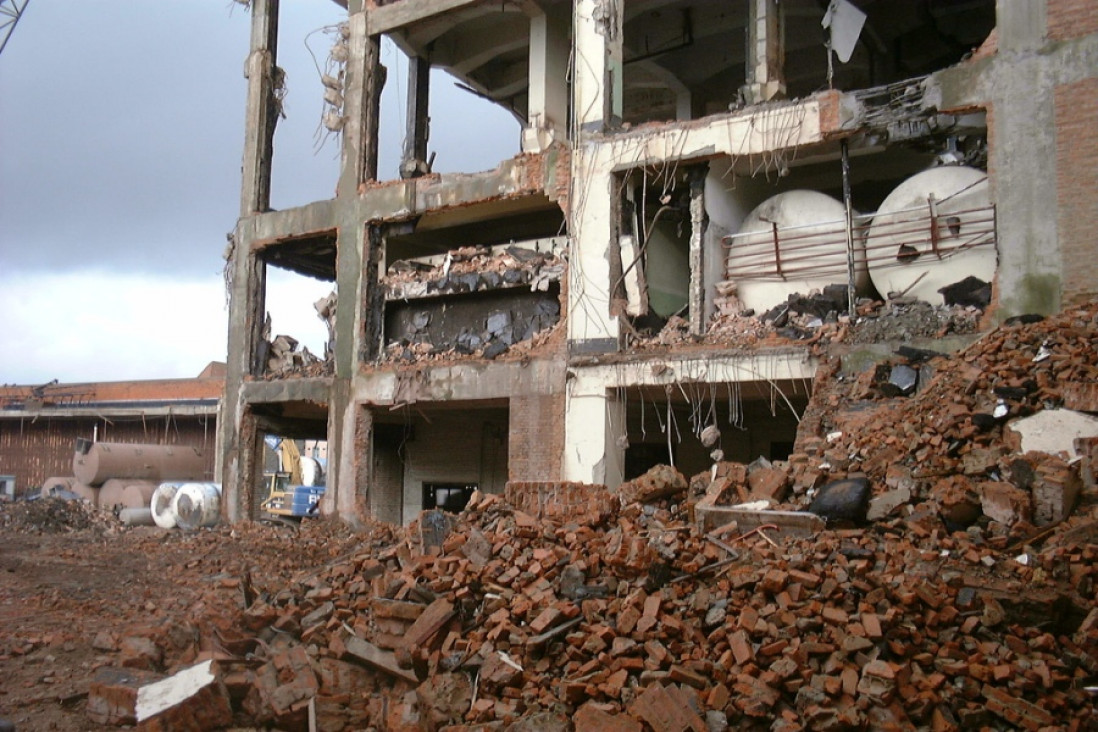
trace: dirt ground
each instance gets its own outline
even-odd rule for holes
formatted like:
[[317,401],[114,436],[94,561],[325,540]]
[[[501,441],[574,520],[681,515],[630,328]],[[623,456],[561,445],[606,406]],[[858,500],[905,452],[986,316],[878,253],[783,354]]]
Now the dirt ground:
[[186,533],[150,527],[124,527],[110,515],[55,499],[0,505],[0,704],[0,719],[14,724],[17,731],[101,729],[85,716],[87,692],[96,669],[135,656],[126,639],[148,638],[169,649],[160,662],[166,668],[198,651],[220,619],[227,621],[243,606],[243,588],[250,583],[255,590],[278,586],[300,569],[315,567],[353,549],[358,540],[345,527],[318,519],[299,530],[259,524]]

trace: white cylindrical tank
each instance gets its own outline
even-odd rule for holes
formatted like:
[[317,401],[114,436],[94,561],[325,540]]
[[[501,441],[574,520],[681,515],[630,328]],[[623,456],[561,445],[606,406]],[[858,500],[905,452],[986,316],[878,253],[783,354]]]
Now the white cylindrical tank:
[[220,502],[221,486],[216,483],[185,483],[180,486],[173,499],[172,508],[178,527],[188,530],[206,527],[211,527],[217,524],[220,518]]
[[119,514],[119,519],[124,525],[131,526],[151,526],[155,525],[152,514],[151,509],[147,507],[135,508],[131,507],[122,509]]
[[302,477],[302,485],[309,486],[316,486],[325,484],[323,468],[317,459],[305,456],[301,456],[300,462]]
[[159,484],[153,494],[150,505],[153,521],[159,527],[167,529],[176,528],[176,518],[172,508],[173,502],[178,489],[184,484],[180,482],[167,482]]
[[[833,284],[847,284],[849,280],[846,229],[846,210],[844,204],[831,196],[813,190],[791,190],[771,197],[752,210],[745,219],[738,233],[723,240],[728,249],[726,261],[726,278],[737,283],[737,296],[744,307],[763,312],[788,299],[789,295],[797,293],[805,295]],[[854,241],[855,291],[864,291],[869,282],[863,254],[863,236],[855,230]]]
[[880,294],[899,293],[935,304],[944,303],[939,289],[972,276],[989,283],[994,279],[997,261],[995,238],[994,213],[990,206],[988,178],[986,172],[966,166],[943,166],[922,171],[903,182],[886,197],[875,216],[869,231],[866,247],[871,279]]

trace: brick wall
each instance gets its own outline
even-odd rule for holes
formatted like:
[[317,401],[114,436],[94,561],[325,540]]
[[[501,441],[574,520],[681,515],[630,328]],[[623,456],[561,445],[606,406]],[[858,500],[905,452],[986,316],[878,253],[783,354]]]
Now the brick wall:
[[541,395],[513,396],[510,400],[509,429],[509,480],[514,481],[549,481],[561,478],[564,431],[564,394]]
[[1098,204],[1098,78],[1091,78],[1056,87],[1055,95],[1056,158],[1059,238],[1063,265],[1063,299],[1065,304],[1083,301],[1098,294]]
[[1098,7],[1093,0],[1047,0],[1047,35],[1050,40],[1064,40],[1083,36],[1098,32]]
[[618,497],[604,486],[574,482],[509,482],[506,487],[505,498],[513,507],[536,518],[564,523],[574,522],[594,525],[604,521],[618,510],[619,503]]

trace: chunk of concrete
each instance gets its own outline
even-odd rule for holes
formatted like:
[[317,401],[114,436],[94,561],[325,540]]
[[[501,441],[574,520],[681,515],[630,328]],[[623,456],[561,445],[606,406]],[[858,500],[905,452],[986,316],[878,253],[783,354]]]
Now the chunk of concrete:
[[162,679],[163,675],[142,669],[109,667],[103,667],[97,670],[90,684],[86,709],[89,719],[96,724],[108,726],[133,725],[137,723],[136,705],[139,691],[143,686]]
[[1071,410],[1059,409],[1057,410],[1044,410],[1031,416],[1010,422],[1008,428],[1020,436],[1022,452],[1036,451],[1073,457],[1075,453],[1074,441],[1079,438],[1098,437],[1098,418]]
[[135,711],[136,720],[140,729],[161,732],[198,729],[216,729],[231,725],[232,713],[229,694],[212,660],[206,660],[159,681],[141,687],[137,693]]

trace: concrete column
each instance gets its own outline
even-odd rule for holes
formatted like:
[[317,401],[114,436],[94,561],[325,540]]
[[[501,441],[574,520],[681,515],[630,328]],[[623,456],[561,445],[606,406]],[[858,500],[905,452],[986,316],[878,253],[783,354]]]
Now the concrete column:
[[233,236],[233,245],[228,264],[232,273],[232,285],[230,293],[229,322],[235,326],[229,328],[225,387],[218,424],[218,442],[221,453],[219,474],[223,489],[223,514],[230,522],[249,517],[244,506],[247,489],[256,478],[254,457],[247,457],[256,449],[254,419],[249,430],[247,408],[243,396],[244,378],[259,371],[258,350],[265,317],[265,295],[266,273],[265,265],[254,252],[251,245],[253,240],[248,220],[242,219]]
[[403,156],[400,167],[400,177],[407,179],[421,176],[428,173],[427,156],[429,133],[429,97],[430,63],[427,58],[416,56],[409,59],[407,87],[406,133]]
[[534,153],[544,151],[553,141],[567,139],[567,87],[569,48],[566,24],[557,22],[556,17],[540,11],[530,19],[529,82],[527,125],[522,134],[522,151]]
[[777,0],[749,0],[748,44],[746,60],[747,82],[743,90],[746,103],[753,104],[785,96],[784,65],[784,34],[783,5]]
[[619,210],[618,203],[612,199],[617,193],[613,175],[608,172],[591,170],[596,163],[586,154],[592,150],[586,146],[573,153],[573,181],[584,180],[583,205],[572,207],[572,232],[583,232],[582,237],[572,237],[568,295],[569,303],[567,323],[570,352],[577,354],[614,352],[618,349],[619,325],[616,316],[611,314],[611,272],[608,247],[615,247],[613,218]]
[[244,152],[242,168],[241,217],[269,210],[271,172],[274,130],[279,114],[278,102],[275,98],[279,0],[253,0],[250,50],[245,67],[245,75],[248,80]]
[[585,377],[582,369],[569,383],[565,414],[565,447],[563,480],[619,486],[623,479],[626,425],[624,407],[606,388],[602,379]]
[[356,196],[361,183],[377,178],[380,95],[385,82],[385,69],[380,63],[380,35],[367,35],[367,10],[350,13],[348,21],[350,34],[348,41],[349,57],[346,65],[342,165],[338,189],[338,196]]
[[575,54],[573,86],[574,113],[580,130],[584,132],[599,132],[619,125],[622,117],[622,35],[624,3],[613,0],[577,0],[574,11],[573,28]]
[[705,208],[705,182],[708,169],[705,165],[693,167],[689,175],[691,228],[689,247],[690,282],[689,287],[689,325],[691,333],[697,335],[704,333],[706,320],[705,303],[706,283],[703,252],[704,237],[707,220]]

